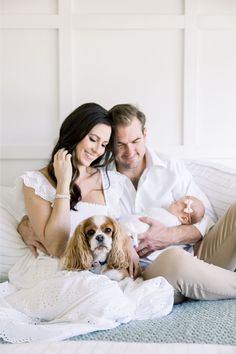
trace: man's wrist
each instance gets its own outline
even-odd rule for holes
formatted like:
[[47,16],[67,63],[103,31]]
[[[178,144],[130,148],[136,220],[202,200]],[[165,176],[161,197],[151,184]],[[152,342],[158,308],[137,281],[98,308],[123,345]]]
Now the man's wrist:
[[169,240],[169,245],[194,244],[197,242],[201,239],[201,235],[198,229],[196,228],[192,225],[180,225],[178,226],[168,227],[167,236],[167,240]]

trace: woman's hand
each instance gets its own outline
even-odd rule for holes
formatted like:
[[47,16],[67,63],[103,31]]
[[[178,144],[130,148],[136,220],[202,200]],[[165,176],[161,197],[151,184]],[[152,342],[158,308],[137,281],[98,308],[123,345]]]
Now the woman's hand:
[[131,249],[130,257],[129,272],[130,277],[134,278],[134,279],[138,277],[139,276],[141,272],[140,271],[139,260],[139,256],[133,246]]
[[58,150],[56,154],[54,155],[54,159],[53,163],[55,175],[57,179],[57,184],[61,184],[69,186],[72,178],[72,171],[71,156],[66,149],[63,148]]
[[40,241],[38,241],[37,237],[30,223],[29,219],[27,215],[25,215],[20,222],[17,228],[17,230],[20,235],[25,243],[29,248],[34,256],[37,257],[38,255],[38,250],[42,251],[43,253],[48,254],[48,253],[46,249]]

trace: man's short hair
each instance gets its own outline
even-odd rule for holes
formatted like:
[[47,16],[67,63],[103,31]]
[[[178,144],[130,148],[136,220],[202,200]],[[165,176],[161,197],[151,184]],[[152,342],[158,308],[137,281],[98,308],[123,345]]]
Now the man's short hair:
[[135,106],[131,104],[119,104],[112,107],[109,112],[111,115],[113,122],[114,126],[122,125],[125,126],[129,126],[135,117],[140,121],[142,132],[144,132],[144,130],[146,122],[146,118],[143,112],[139,111],[139,109]]

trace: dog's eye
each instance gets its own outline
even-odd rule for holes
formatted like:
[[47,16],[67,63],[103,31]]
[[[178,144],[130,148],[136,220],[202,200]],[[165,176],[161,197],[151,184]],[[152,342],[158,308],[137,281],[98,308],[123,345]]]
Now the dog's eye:
[[92,229],[91,229],[87,231],[86,235],[90,237],[94,235],[95,233],[96,232]]
[[107,227],[107,228],[104,229],[104,233],[111,233],[112,231],[112,229]]

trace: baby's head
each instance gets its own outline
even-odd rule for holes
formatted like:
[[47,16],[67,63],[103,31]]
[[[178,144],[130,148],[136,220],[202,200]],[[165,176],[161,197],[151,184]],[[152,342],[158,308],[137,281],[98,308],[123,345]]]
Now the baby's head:
[[203,204],[198,198],[191,196],[186,196],[174,202],[169,206],[168,211],[177,216],[181,223],[185,225],[195,224],[196,223],[200,222],[204,215],[205,211],[204,205]]

